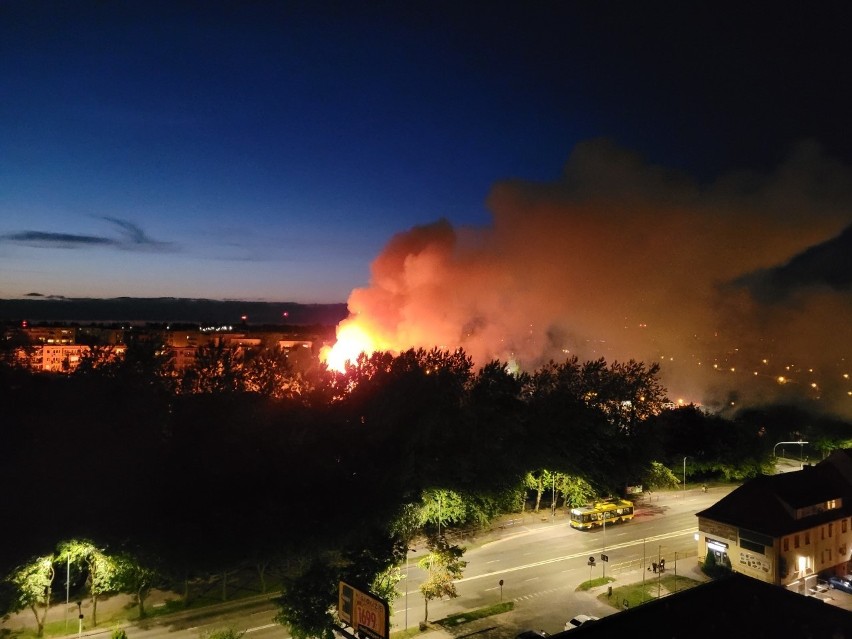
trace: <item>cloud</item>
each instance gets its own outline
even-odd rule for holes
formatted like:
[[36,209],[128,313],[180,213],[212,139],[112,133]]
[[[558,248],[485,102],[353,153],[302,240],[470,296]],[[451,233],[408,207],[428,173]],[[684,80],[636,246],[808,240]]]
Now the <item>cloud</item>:
[[21,231],[0,235],[0,241],[40,248],[79,249],[97,247],[109,247],[124,250],[151,251],[162,252],[175,250],[176,246],[172,243],[155,240],[149,237],[139,226],[129,221],[118,218],[106,216],[102,216],[98,219],[105,220],[118,229],[118,237],[99,236],[65,233],[60,233],[30,230]]
[[[513,180],[495,185],[487,201],[494,220],[490,227],[456,228],[444,220],[396,235],[372,264],[370,287],[353,290],[348,302],[353,322],[362,326],[387,348],[400,349],[415,346],[463,347],[480,366],[494,357],[530,370],[549,360],[570,356],[624,361],[631,358],[662,363],[664,380],[672,396],[719,406],[767,399],[777,392],[776,373],[792,363],[805,396],[810,393],[809,368],[826,378],[839,379],[842,355],[852,349],[852,300],[847,289],[799,290],[782,304],[769,304],[747,287],[731,285],[747,274],[773,270],[838,235],[850,223],[852,170],[825,157],[807,143],[772,174],[738,173],[701,186],[676,171],[653,165],[603,139],[578,144],[568,160],[562,179],[548,183]],[[846,393],[831,408],[852,412]]]
[[3,240],[26,245],[43,248],[74,248],[96,246],[107,246],[116,244],[115,240],[109,238],[94,236],[35,231],[23,231],[0,236]]

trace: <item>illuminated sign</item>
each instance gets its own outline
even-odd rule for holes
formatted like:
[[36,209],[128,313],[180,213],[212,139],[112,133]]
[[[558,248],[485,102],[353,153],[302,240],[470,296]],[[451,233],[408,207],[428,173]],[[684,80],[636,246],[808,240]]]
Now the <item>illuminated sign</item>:
[[341,581],[339,585],[338,616],[343,623],[352,627],[359,633],[374,639],[388,639],[389,633],[389,612],[387,602],[354,587]]
[[727,552],[728,547],[728,543],[718,541],[705,536],[705,541],[708,547],[714,550],[721,552]]

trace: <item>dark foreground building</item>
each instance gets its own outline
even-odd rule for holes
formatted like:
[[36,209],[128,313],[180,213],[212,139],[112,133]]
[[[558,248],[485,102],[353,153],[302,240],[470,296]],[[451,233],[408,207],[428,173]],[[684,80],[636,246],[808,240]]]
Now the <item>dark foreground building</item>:
[[809,597],[736,573],[659,599],[632,609],[608,616],[575,629],[555,635],[561,639],[640,636],[658,639],[716,639],[732,637],[787,639],[852,639],[852,612],[813,597]]

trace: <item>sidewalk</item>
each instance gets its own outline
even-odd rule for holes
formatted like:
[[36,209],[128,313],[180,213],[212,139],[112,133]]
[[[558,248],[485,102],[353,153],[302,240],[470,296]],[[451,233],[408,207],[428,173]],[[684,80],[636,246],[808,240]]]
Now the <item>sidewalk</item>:
[[[86,620],[90,619],[92,603],[90,599],[81,602],[84,616],[84,627],[82,633],[78,633],[78,609],[75,601],[70,602],[67,609],[69,633],[52,639],[75,639],[79,636],[90,637],[101,635],[109,635],[116,628],[147,627],[159,625],[166,626],[182,621],[206,618],[226,611],[270,605],[268,601],[278,595],[275,591],[206,605],[202,607],[185,609],[162,615],[149,616],[144,619],[111,623],[116,613],[135,606],[135,599],[132,595],[120,594],[98,600],[98,627],[85,627]],[[0,624],[0,635],[6,631],[13,632],[27,628],[32,629],[36,627],[32,610],[26,609],[12,615]],[[152,591],[144,607],[150,612],[163,605],[168,600],[174,600],[176,596],[172,591]],[[66,606],[64,599],[61,603],[51,606],[45,623],[64,622]]]

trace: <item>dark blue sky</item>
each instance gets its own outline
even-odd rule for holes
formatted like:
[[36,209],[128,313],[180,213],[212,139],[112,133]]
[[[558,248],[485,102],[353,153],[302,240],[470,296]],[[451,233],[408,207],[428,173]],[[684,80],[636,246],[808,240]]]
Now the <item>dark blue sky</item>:
[[395,233],[445,217],[455,225],[490,225],[486,199],[494,184],[504,180],[556,181],[576,144],[601,137],[705,184],[735,170],[773,171],[802,139],[814,139],[829,157],[852,162],[849,12],[841,2],[770,13],[743,3],[485,2],[0,2],[0,298],[34,293],[74,297],[169,296],[337,303],[368,281],[370,262]]

